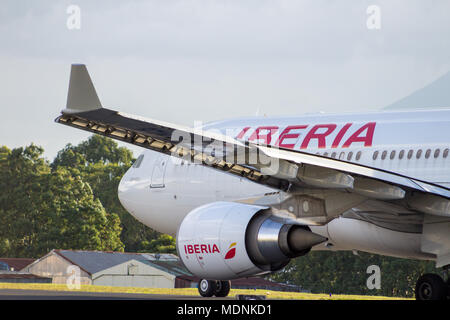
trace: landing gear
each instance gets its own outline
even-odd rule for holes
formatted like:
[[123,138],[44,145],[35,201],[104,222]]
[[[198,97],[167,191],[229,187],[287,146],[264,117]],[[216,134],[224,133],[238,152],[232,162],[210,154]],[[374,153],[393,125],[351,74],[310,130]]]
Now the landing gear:
[[228,295],[231,288],[231,284],[230,281],[217,281],[217,285],[215,293],[216,298],[217,297],[225,297]]
[[198,285],[198,290],[201,296],[206,297],[210,297],[214,296],[219,297],[226,297],[229,293],[231,287],[230,282],[231,281],[220,281],[201,279]]
[[435,274],[423,274],[418,280],[416,284],[415,292],[416,300],[445,300],[450,292],[449,287],[449,282],[445,283],[443,279],[439,275]]
[[214,294],[216,290],[216,281],[203,279],[199,282],[198,286],[198,290],[201,296],[206,297],[212,297]]

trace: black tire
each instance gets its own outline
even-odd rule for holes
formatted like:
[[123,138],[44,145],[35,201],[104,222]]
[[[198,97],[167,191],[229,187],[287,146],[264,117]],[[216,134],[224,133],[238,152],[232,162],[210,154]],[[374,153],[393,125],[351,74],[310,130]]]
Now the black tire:
[[230,281],[217,281],[216,285],[216,289],[214,295],[217,297],[224,297],[228,296],[229,292],[231,288],[231,284]]
[[217,285],[216,281],[211,280],[201,279],[198,284],[198,290],[201,296],[206,297],[211,297],[215,294],[217,286]]
[[444,281],[439,275],[435,274],[423,274],[418,280],[416,284],[415,293],[416,300],[445,300],[447,295],[447,286]]

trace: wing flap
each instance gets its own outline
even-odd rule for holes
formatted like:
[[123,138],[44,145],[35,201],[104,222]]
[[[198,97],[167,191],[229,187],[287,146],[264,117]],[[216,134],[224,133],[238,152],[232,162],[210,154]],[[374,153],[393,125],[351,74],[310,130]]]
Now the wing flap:
[[[438,206],[433,206],[432,210],[422,210],[418,201],[411,200],[411,206],[426,213],[450,216],[449,205],[450,191],[445,188],[430,184],[390,172],[298,151],[277,148],[249,143],[243,143],[232,138],[215,133],[197,131],[193,129],[136,117],[130,117],[123,113],[104,108],[85,112],[63,114],[55,120],[56,122],[103,135],[149,149],[203,164],[284,191],[290,190],[293,185],[330,189],[343,189],[373,198],[386,200],[401,199],[413,192],[419,192],[423,196],[429,194],[442,198]],[[272,170],[267,170],[267,160],[271,165]],[[251,158],[257,157],[257,161],[250,162]],[[439,208],[445,208],[443,212],[439,212]],[[265,165],[260,158],[264,158]],[[289,169],[283,169],[287,165]]]
[[[450,190],[442,187],[391,172],[344,161],[306,153],[302,151],[278,148],[241,141],[222,134],[131,115],[101,107],[100,102],[96,103],[95,99],[87,99],[92,101],[84,103],[85,107],[72,107],[64,109],[61,115],[54,120],[59,123],[105,136],[169,155],[200,163],[206,166],[236,175],[281,191],[290,192],[311,188],[334,190],[345,193],[350,192],[374,199],[406,201],[406,206],[425,213],[450,217]],[[83,75],[74,80],[84,79],[88,84],[75,86],[89,91],[88,96],[95,92],[88,74],[84,74],[83,68],[76,68],[77,72]],[[74,94],[83,94],[77,88],[69,99],[76,101],[84,101]],[[416,199],[427,199],[420,202]],[[432,204],[439,200],[437,205]],[[92,106],[86,106],[92,102]]]

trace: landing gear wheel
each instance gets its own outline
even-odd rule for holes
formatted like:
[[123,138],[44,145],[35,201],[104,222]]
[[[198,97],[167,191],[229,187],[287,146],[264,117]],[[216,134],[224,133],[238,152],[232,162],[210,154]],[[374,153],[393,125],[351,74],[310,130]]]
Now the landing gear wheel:
[[225,297],[228,295],[231,288],[231,284],[230,281],[217,281],[216,284],[216,289],[214,295],[217,297]]
[[439,275],[435,274],[423,274],[418,280],[416,284],[415,292],[416,300],[445,300],[447,295],[447,286],[443,280]]
[[212,280],[201,279],[198,285],[198,290],[201,296],[206,297],[212,297],[214,294],[216,290],[217,286],[217,282]]

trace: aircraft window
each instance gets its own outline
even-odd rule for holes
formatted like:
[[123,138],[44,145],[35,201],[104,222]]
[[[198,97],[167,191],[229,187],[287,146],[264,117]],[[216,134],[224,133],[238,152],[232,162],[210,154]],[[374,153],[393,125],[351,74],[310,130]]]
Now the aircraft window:
[[416,158],[419,159],[420,159],[422,152],[422,151],[423,150],[419,149],[416,154]]
[[434,158],[438,158],[440,153],[440,149],[436,149],[434,153]]
[[324,152],[323,156],[328,157],[328,152]]
[[380,151],[375,151],[373,155],[373,160],[376,160],[378,156],[379,152]]
[[395,157],[396,152],[394,149],[393,151],[391,151],[390,158],[392,161]]
[[408,153],[407,158],[410,159],[412,158],[413,154],[413,150],[409,150]]
[[385,160],[385,159],[387,155],[387,151],[383,151],[382,154],[381,159],[384,160]]
[[336,152],[334,152],[331,154],[331,158],[336,158]]
[[143,160],[144,156],[142,153],[137,159],[132,166],[134,168],[139,168]]
[[432,150],[428,149],[427,150],[425,154],[425,158],[428,159],[430,157],[431,151]]
[[359,161],[361,157],[361,153],[362,155],[361,151],[358,151],[356,155],[356,160]]
[[447,158],[447,157],[449,153],[449,149],[448,148],[444,150],[443,154],[443,158]]
[[339,156],[340,161],[341,160],[344,160],[345,156],[345,152],[341,152]]
[[400,160],[403,159],[405,151],[403,150],[402,149],[399,153],[399,158]]
[[347,156],[347,160],[350,161],[351,161],[353,154],[353,152],[349,152]]

